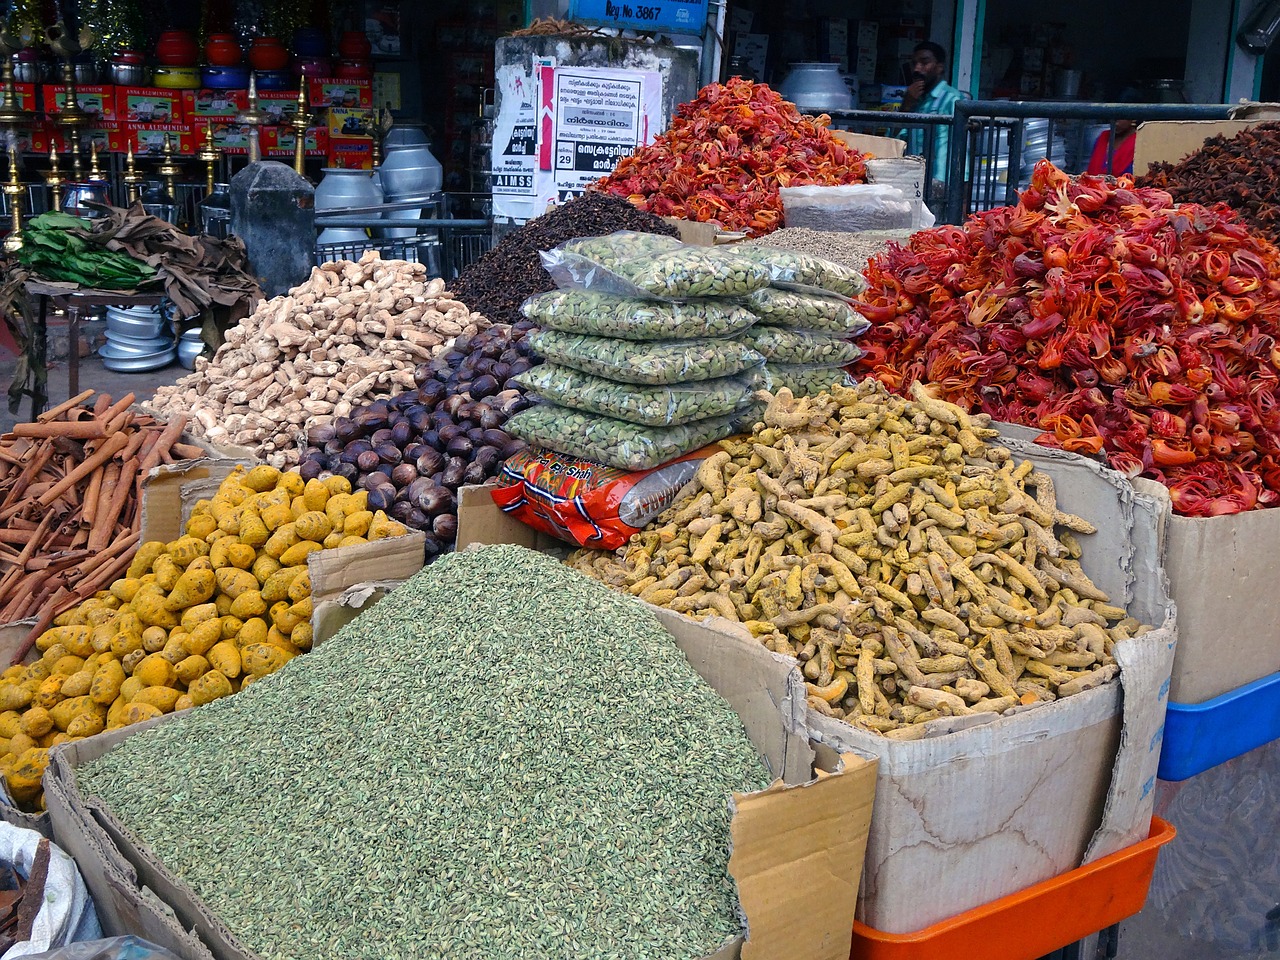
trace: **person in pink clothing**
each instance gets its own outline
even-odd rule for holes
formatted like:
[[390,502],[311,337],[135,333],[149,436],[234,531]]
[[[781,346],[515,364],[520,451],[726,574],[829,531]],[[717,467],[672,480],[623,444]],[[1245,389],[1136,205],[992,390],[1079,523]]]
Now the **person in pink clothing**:
[[[1133,169],[1136,135],[1136,124],[1133,120],[1117,120],[1112,130],[1105,130],[1097,137],[1086,172],[1092,174],[1109,174],[1113,176],[1132,173]],[[1115,146],[1110,169],[1107,168],[1108,154],[1114,129]]]

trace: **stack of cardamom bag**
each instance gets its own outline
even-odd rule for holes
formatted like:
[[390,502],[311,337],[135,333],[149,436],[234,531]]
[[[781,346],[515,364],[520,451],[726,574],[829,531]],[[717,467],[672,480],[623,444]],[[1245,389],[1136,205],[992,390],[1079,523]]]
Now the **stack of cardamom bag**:
[[848,302],[866,289],[865,279],[853,269],[804,253],[760,246],[744,245],[736,249],[744,257],[769,269],[770,287],[753,295],[747,304],[760,320],[743,339],[766,358],[766,368],[773,391],[787,386],[796,397],[820,393],[836,383],[851,383],[843,368],[862,356],[862,351],[849,339],[866,331],[868,324]]
[[528,337],[533,350],[547,362],[517,377],[518,382],[542,401],[507,421],[506,430],[532,444],[624,470],[646,470],[736,432],[750,423],[754,391],[768,385],[762,374],[764,358],[747,339],[757,319],[747,298],[770,285],[770,267],[728,248],[684,245],[669,237],[624,232],[572,241],[544,254],[544,261],[560,289],[531,298],[523,307],[524,315],[542,328]]

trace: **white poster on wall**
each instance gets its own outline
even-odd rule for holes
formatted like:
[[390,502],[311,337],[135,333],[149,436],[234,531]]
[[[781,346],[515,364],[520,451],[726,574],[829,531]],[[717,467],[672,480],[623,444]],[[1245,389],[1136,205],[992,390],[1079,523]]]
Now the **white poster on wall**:
[[559,66],[539,70],[538,153],[535,175],[536,207],[540,214],[548,205],[562,203],[585,192],[590,184],[613,171],[619,160],[631,154],[638,145],[649,143],[662,128],[662,78],[657,72],[613,69]]
[[500,107],[495,117],[492,144],[492,188],[494,217],[500,219],[511,218],[523,221],[534,215],[535,195],[534,177],[536,164],[536,72],[531,68],[513,64],[498,66],[495,81],[501,91],[498,100]]

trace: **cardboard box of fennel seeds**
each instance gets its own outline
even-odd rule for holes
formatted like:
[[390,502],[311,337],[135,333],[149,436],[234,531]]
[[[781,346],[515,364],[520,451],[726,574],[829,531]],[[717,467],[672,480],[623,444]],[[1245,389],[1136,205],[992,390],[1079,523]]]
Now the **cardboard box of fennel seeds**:
[[[1143,637],[1116,646],[1120,677],[1092,690],[1052,703],[1000,715],[989,714],[934,721],[926,739],[899,742],[808,710],[803,722],[813,741],[842,754],[850,752],[879,761],[877,790],[856,919],[882,933],[907,934],[1039,883],[1129,846],[1148,835],[1175,642],[1175,620],[1162,569],[1167,494],[1138,495],[1122,476],[1083,456],[1040,447],[1021,439],[1017,429],[997,424],[1016,460],[1028,460],[1054,480],[1060,509],[1091,521],[1099,532],[1078,537],[1085,552],[1080,562],[1094,583],[1136,618],[1157,628]],[[548,552],[564,547],[500,511],[485,486],[459,490],[458,544],[513,543]],[[718,620],[727,644],[760,646],[740,625]]]
[[[852,922],[876,782],[876,762],[813,747],[795,721],[804,708],[804,682],[795,665],[758,645],[731,642],[721,631],[666,611],[655,612],[696,671],[736,710],[755,748],[777,778],[767,790],[736,795],[731,830],[732,854],[729,865],[747,921],[750,939],[736,938],[702,960],[845,960],[849,956]],[[148,938],[189,960],[251,960],[255,957],[186,884],[156,859],[98,798],[84,795],[77,786],[76,768],[104,755],[130,736],[144,735],[148,726],[169,722],[170,716],[56,748],[44,783],[57,840],[77,861],[96,902],[104,930],[110,935],[145,931]]]

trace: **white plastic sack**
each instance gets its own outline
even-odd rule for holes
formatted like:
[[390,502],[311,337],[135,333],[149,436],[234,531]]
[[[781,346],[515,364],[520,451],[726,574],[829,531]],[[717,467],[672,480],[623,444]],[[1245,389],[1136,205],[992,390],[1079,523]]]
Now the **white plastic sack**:
[[934,225],[935,217],[925,204],[925,161],[923,157],[903,157],[899,158],[874,158],[866,161],[868,183],[897,187],[913,205],[913,216],[912,229],[924,229]]
[[[57,845],[51,843],[44,901],[33,923],[31,939],[14,945],[0,959],[5,960],[39,954],[76,941],[102,938],[102,933],[90,895],[73,859]],[[42,837],[39,833],[0,822],[0,861],[12,864],[24,878],[29,876]]]
[[857,185],[782,187],[780,191],[786,226],[828,231],[911,230],[917,218],[913,202],[894,186],[870,184]]
[[179,960],[174,954],[138,937],[129,935],[118,937],[73,943],[29,958],[29,960]]

